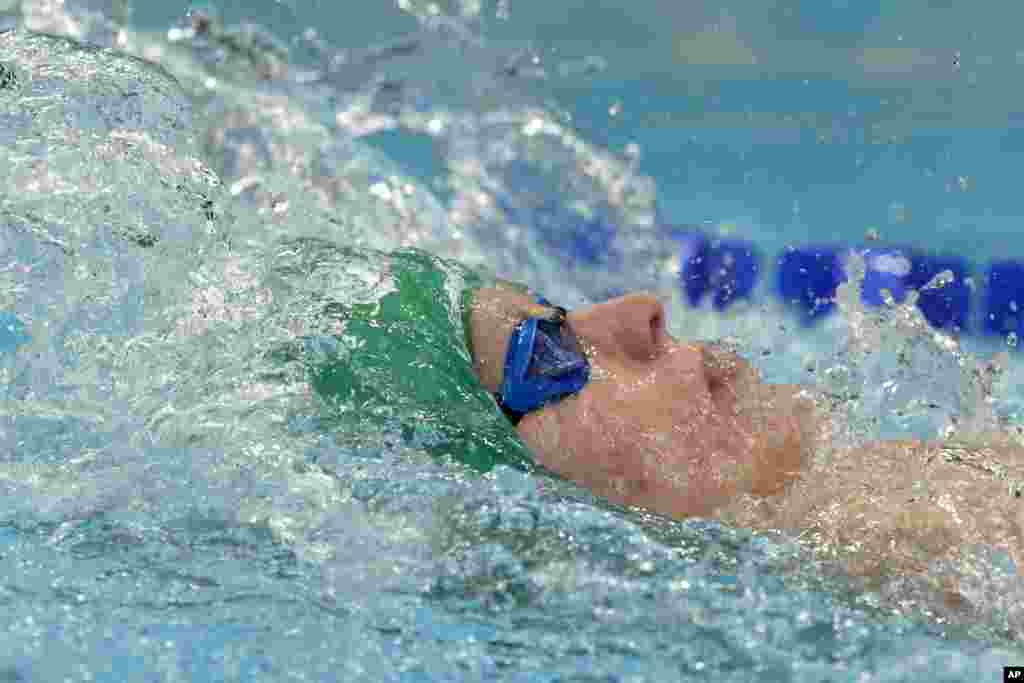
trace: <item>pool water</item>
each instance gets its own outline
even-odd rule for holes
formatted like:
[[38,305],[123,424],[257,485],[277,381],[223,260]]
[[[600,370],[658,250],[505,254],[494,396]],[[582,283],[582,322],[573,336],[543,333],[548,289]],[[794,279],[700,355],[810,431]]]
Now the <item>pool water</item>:
[[[343,444],[314,419],[318,405],[302,375],[272,374],[264,355],[279,341],[313,333],[310,320],[285,320],[271,255],[278,238],[306,236],[381,248],[413,245],[496,270],[571,306],[639,287],[660,293],[679,336],[730,339],[773,380],[806,379],[812,365],[829,388],[861,397],[836,408],[836,420],[878,436],[936,435],[955,423],[982,429],[1017,423],[1022,399],[1009,296],[996,334],[983,334],[991,263],[1024,258],[1024,243],[1014,236],[1015,88],[1014,19],[944,3],[782,3],[769,9],[656,3],[420,2],[348,5],[311,2],[222,3],[185,13],[168,3],[1,1],[0,70],[0,600],[0,681],[376,681],[995,680],[1004,665],[1024,663],[1021,578],[1006,554],[981,546],[963,586],[975,609],[958,614],[912,577],[869,591],[789,539],[700,519],[678,522],[610,505],[567,482],[502,468],[483,476],[433,459],[384,430]],[[825,311],[794,304],[784,288],[823,262]],[[913,270],[961,258],[978,278],[955,272],[939,293],[963,292],[968,304],[926,303],[939,272]],[[356,298],[371,274],[351,269],[335,296]],[[889,307],[867,301],[873,277],[900,298]],[[999,381],[984,381],[978,368],[1001,351]],[[28,29],[73,37],[114,51],[28,34]],[[787,254],[814,257],[786,278]],[[958,310],[966,317],[936,335]]]

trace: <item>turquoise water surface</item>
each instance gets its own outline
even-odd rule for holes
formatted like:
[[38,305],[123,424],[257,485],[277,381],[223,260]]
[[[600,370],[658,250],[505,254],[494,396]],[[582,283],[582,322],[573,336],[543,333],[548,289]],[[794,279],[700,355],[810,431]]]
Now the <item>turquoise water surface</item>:
[[[773,292],[776,257],[795,245],[899,245],[967,260],[978,275],[972,297],[986,296],[985,268],[996,259],[1024,259],[1017,227],[1021,57],[1014,32],[1024,10],[1010,3],[908,2],[751,3],[573,2],[228,2],[192,7],[165,2],[0,0],[0,61],[12,74],[0,103],[0,681],[770,681],[997,681],[1003,665],[1024,663],[1024,585],[1006,554],[982,548],[965,589],[974,607],[968,616],[947,608],[924,581],[898,580],[869,592],[789,540],[701,520],[675,522],[609,505],[569,483],[502,468],[485,476],[437,461],[381,432],[341,444],[313,418],[318,407],[302,374],[270,371],[265,354],[283,339],[320,334],[311,318],[286,318],[271,246],[282,237],[312,236],[382,248],[413,245],[496,270],[571,306],[641,286],[664,297],[677,335],[731,338],[774,379],[805,378],[807,367],[847,367],[846,381],[864,398],[844,408],[843,419],[887,435],[935,435],[962,414],[989,428],[1018,421],[1020,357],[1006,356],[1002,383],[983,392],[972,371],[1006,340],[969,334],[956,349],[847,300],[817,325],[801,326]],[[681,229],[753,246],[763,258],[750,297],[720,310],[687,304],[679,286]],[[355,269],[323,284],[324,295],[350,302],[370,275]],[[884,344],[900,335],[921,341],[899,366]],[[914,400],[939,407],[919,415],[898,409]],[[843,352],[867,337],[875,354]],[[30,30],[76,39],[33,38]]]

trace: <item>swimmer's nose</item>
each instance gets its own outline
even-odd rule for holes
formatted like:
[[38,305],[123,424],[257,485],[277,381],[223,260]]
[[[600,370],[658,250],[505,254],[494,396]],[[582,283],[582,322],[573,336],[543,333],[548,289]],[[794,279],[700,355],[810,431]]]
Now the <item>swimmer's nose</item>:
[[632,360],[641,361],[653,360],[663,353],[671,339],[666,330],[666,315],[664,307],[655,296],[644,293],[626,295],[594,306],[580,313],[577,320],[571,320],[578,331],[598,350],[622,354]]

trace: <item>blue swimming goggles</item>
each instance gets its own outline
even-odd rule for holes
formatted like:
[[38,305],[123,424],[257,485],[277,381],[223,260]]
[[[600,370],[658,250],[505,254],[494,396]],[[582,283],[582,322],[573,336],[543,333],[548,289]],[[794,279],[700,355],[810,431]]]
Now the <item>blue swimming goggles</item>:
[[496,395],[500,407],[513,423],[517,424],[524,415],[544,405],[580,391],[590,378],[590,365],[578,346],[576,338],[565,326],[567,312],[565,308],[552,305],[541,296],[537,303],[554,308],[554,318],[529,318],[516,325],[511,336],[506,356],[503,381],[500,393]]

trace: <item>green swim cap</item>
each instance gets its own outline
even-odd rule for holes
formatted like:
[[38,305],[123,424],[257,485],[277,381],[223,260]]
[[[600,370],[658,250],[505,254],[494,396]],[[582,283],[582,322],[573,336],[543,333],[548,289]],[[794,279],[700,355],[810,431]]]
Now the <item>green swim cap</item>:
[[320,424],[343,443],[378,433],[398,432],[406,444],[486,472],[499,463],[532,470],[531,453],[475,376],[467,337],[468,307],[474,291],[499,282],[493,275],[413,248],[388,252],[338,245],[312,238],[283,242],[273,262],[275,299],[317,332],[297,339],[288,353],[301,355],[311,384],[323,404]]

